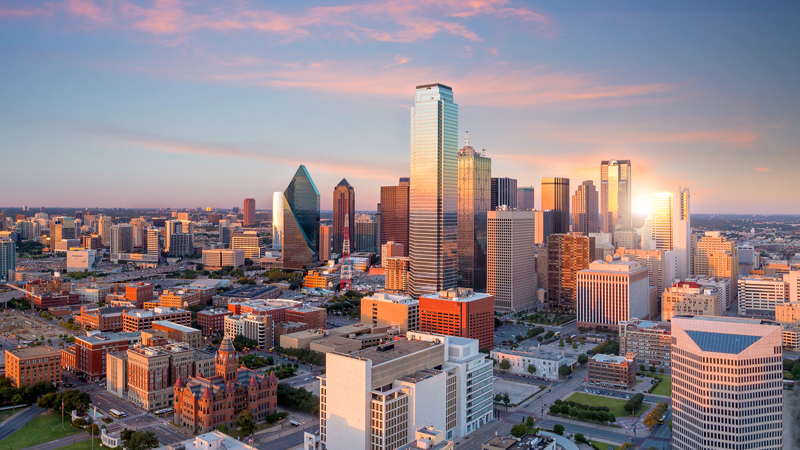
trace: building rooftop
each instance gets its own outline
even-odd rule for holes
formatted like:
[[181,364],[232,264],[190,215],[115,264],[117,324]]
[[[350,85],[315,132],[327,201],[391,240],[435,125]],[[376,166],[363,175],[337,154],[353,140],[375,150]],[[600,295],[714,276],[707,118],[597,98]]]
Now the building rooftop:
[[159,447],[155,450],[256,450],[256,448],[246,444],[219,431],[211,431],[211,432],[199,435],[193,438],[166,446]]
[[391,294],[383,292],[379,292],[371,296],[365,297],[365,299],[382,302],[411,305],[412,304],[419,304],[418,300],[416,300],[408,296],[404,295],[395,294]]
[[170,328],[183,332],[200,332],[200,330],[168,321],[156,321],[152,324],[158,324]]
[[423,381],[444,372],[439,370],[433,369],[423,369],[416,372],[404,376],[399,378],[399,380],[408,382],[413,383],[417,383]]
[[300,305],[295,307],[290,308],[288,309],[292,311],[303,312],[311,312],[324,310],[324,308],[321,308],[303,304]]
[[624,356],[616,356],[601,354],[597,354],[589,358],[596,362],[604,363],[617,364],[621,364],[626,363],[632,361],[632,359],[629,359]]
[[144,310],[140,309],[129,310],[125,313],[130,316],[134,316],[138,318],[143,318],[154,317],[162,315],[180,313],[188,313],[188,311],[172,307],[168,308],[164,307],[155,307],[157,308]]
[[5,350],[21,359],[24,358],[50,356],[60,355],[60,351],[51,347],[43,345],[39,346],[11,349]]
[[232,314],[232,312],[226,309],[218,308],[210,308],[198,312],[197,314],[211,315],[224,314]]
[[225,297],[240,298],[253,298],[258,296],[280,288],[273,285],[245,285],[220,294]]
[[493,297],[489,294],[481,293],[477,293],[470,289],[462,288],[454,288],[446,291],[442,291],[432,294],[423,295],[419,298],[424,298],[442,300],[448,300],[462,302],[466,302],[480,300],[484,299],[488,297]]
[[261,311],[263,312],[278,309],[295,307],[301,304],[301,302],[287,299],[244,299],[236,301],[229,301],[227,305],[239,305],[239,306],[251,308],[256,311]]
[[384,363],[444,344],[441,342],[437,343],[428,341],[418,340],[399,339],[388,343],[344,355],[350,357],[365,360],[371,360],[373,363],[373,367]]
[[141,332],[110,332],[108,333],[102,333],[89,336],[76,336],[76,340],[80,340],[92,344],[104,343],[116,341],[122,341],[141,340]]
[[192,282],[189,286],[190,289],[196,289],[217,288],[227,286],[230,282],[230,280],[222,279],[200,279]]
[[356,343],[360,343],[359,341],[352,339],[346,338],[339,336],[329,336],[310,342],[334,348],[334,352],[336,348],[347,346]]

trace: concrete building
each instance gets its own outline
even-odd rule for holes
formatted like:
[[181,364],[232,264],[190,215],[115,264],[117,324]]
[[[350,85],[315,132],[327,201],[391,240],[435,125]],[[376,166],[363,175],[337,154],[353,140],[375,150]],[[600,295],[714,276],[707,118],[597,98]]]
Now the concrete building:
[[720,233],[715,231],[707,231],[703,237],[693,246],[692,258],[693,262],[693,269],[692,274],[698,276],[726,277],[730,278],[732,286],[738,286],[739,265],[737,244],[720,235]]
[[639,249],[641,239],[637,230],[632,228],[621,228],[614,231],[613,236],[614,245],[618,248],[621,247],[628,249]]
[[572,231],[586,235],[600,232],[600,228],[598,204],[598,192],[590,179],[580,184],[572,198]]
[[167,308],[176,308],[183,309],[202,304],[199,293],[182,289],[164,290],[159,297],[157,302],[153,301],[144,303],[149,304],[157,303],[159,306]]
[[361,298],[361,308],[360,321],[365,324],[399,326],[401,335],[409,331],[415,331],[419,329],[419,301],[403,295],[394,295],[380,292],[370,296]]
[[536,299],[537,280],[535,258],[535,213],[530,211],[501,210],[487,212],[487,249],[486,253],[487,293],[495,297],[495,310],[501,312],[513,312],[525,310],[531,307]]
[[10,271],[14,271],[16,268],[16,244],[11,238],[5,237],[0,237],[0,280],[6,280]]
[[535,210],[535,188],[532,186],[528,187],[517,187],[517,209],[524,211],[530,211]]
[[111,287],[92,283],[87,285],[73,287],[72,292],[79,295],[80,301],[83,303],[91,303],[98,304],[101,302],[105,302],[107,295],[111,293],[112,289]]
[[123,320],[123,332],[133,332],[137,331],[148,330],[152,328],[152,323],[158,321],[167,321],[186,326],[191,326],[191,312],[184,310],[175,308],[171,308],[155,307],[157,308],[144,310],[126,310],[122,312]]
[[467,434],[492,420],[492,386],[491,363],[479,350],[476,340],[410,332],[407,337],[381,346],[349,354],[329,353],[326,358],[326,374],[320,377],[320,429],[321,443],[329,450],[390,449],[403,446],[415,439],[415,431],[427,425],[443,431],[446,439],[453,439]]
[[547,245],[547,297],[550,305],[571,308],[575,308],[577,299],[577,273],[582,270],[587,269],[593,259],[594,247],[594,238],[571,234],[555,234],[548,236]]
[[360,214],[356,217],[355,226],[355,235],[354,248],[359,252],[377,253],[378,249],[376,246],[376,223],[371,216],[364,214]]
[[320,225],[319,246],[319,258],[320,262],[322,262],[330,260],[332,252],[331,251],[332,239],[331,235],[332,231],[332,227],[329,225]]
[[633,319],[619,322],[619,332],[620,354],[626,354],[630,353],[635,355],[639,364],[667,369],[670,367],[671,342],[671,323],[666,321],[660,322]]
[[[188,450],[256,450],[256,447],[248,445],[224,433],[215,430],[183,441],[166,446],[157,447],[155,450],[175,450],[179,449]],[[115,445],[106,445],[104,440],[103,444],[113,449]],[[120,440],[119,446],[122,445]]]
[[404,293],[408,292],[408,282],[410,266],[410,259],[407,257],[389,257],[384,259],[385,275],[385,291],[392,293]]
[[725,303],[719,290],[709,287],[704,287],[696,283],[688,281],[674,283],[662,296],[662,320],[669,321],[675,316],[688,315],[720,316],[724,315],[725,309]]
[[529,366],[533,365],[536,369],[534,373],[537,377],[542,377],[549,380],[558,380],[560,376],[558,370],[563,365],[573,368],[577,366],[578,362],[577,358],[579,354],[565,350],[554,351],[536,347],[525,346],[512,350],[500,348],[491,350],[490,357],[500,362],[504,360],[508,360],[510,364],[509,372],[515,374],[530,376]]
[[201,330],[182,325],[177,324],[167,321],[156,321],[152,323],[152,329],[156,331],[161,331],[167,333],[167,338],[171,341],[188,344],[190,346],[194,348],[202,348],[202,334]]
[[589,264],[589,268],[578,272],[577,277],[577,316],[578,326],[586,327],[603,326],[616,330],[619,323],[634,318],[648,319],[658,313],[654,299],[651,307],[648,271],[641,263],[618,258],[607,262],[597,261]]
[[699,316],[695,317],[675,317],[672,322],[673,341],[672,356],[672,418],[673,430],[672,447],[677,450],[716,450],[740,448],[779,450],[783,448],[783,419],[782,344],[781,327],[761,320]]
[[398,256],[408,257],[409,237],[409,198],[410,178],[400,178],[398,186],[381,186],[381,203],[380,244],[382,245],[387,242],[394,242],[403,245],[403,254]]
[[[486,232],[487,226],[486,211],[496,209],[490,205],[498,200],[499,193],[495,192],[498,196],[492,197],[491,159],[485,156],[485,152],[478,152],[469,145],[469,133],[467,131],[465,145],[458,152],[458,266],[459,286],[472,289],[478,292],[485,292],[486,286]],[[503,192],[504,198],[510,198],[507,190]]]
[[260,349],[268,349],[274,346],[275,342],[275,333],[273,320],[270,316],[249,314],[243,315],[232,315],[224,317],[224,336],[233,340],[238,336],[255,341]]
[[260,238],[257,231],[248,230],[243,232],[235,232],[230,235],[230,250],[243,250],[245,259],[249,259],[255,263],[260,260],[261,254]]
[[324,308],[316,307],[304,304],[286,309],[285,314],[286,320],[290,322],[300,322],[308,324],[312,328],[320,328],[326,326],[327,316],[327,310]]
[[775,314],[776,306],[785,303],[789,301],[789,285],[781,275],[772,277],[757,275],[743,277],[738,279],[738,310],[740,315],[762,315],[771,316]]
[[415,435],[415,440],[403,446],[400,447],[396,450],[454,450],[454,441],[445,439],[445,432],[437,430],[434,427],[430,426],[416,430]]
[[435,333],[478,340],[481,348],[494,348],[494,297],[488,294],[476,293],[468,289],[458,288],[419,297],[420,332]]
[[144,245],[146,254],[149,255],[160,255],[161,249],[160,239],[161,235],[159,228],[149,227],[145,232],[145,241]]
[[96,250],[68,250],[66,256],[67,262],[66,269],[67,273],[76,272],[92,272],[95,270],[100,259]]
[[223,267],[232,267],[237,268],[243,266],[245,263],[245,251],[240,249],[216,249],[208,250],[204,249],[202,253],[202,260],[205,267],[209,269],[220,269]]
[[381,247],[381,257],[384,262],[386,258],[397,257],[404,257],[405,250],[402,244],[393,241],[389,241],[384,243]]
[[110,254],[129,253],[133,251],[133,227],[129,224],[117,224],[111,226],[111,245]]
[[618,247],[616,253],[631,260],[635,260],[641,262],[648,270],[650,286],[655,287],[660,299],[663,292],[669,288],[677,277],[677,259],[675,253],[670,251],[635,249],[624,247]]
[[637,361],[634,354],[627,354],[624,356],[614,356],[602,354],[598,354],[589,358],[588,367],[588,379],[589,383],[594,385],[619,389],[631,389],[636,383],[636,367]]
[[208,335],[224,333],[224,317],[235,314],[227,309],[215,308],[206,309],[197,313],[197,322],[204,335],[208,336]]
[[323,269],[310,269],[304,278],[303,287],[308,288],[316,288],[330,290],[334,290],[339,287],[340,281],[340,272],[335,270]]
[[32,385],[40,381],[50,382],[57,386],[61,385],[61,355],[59,351],[49,346],[43,345],[39,346],[11,349],[5,350],[5,376],[10,380],[12,385],[18,388],[24,385]]

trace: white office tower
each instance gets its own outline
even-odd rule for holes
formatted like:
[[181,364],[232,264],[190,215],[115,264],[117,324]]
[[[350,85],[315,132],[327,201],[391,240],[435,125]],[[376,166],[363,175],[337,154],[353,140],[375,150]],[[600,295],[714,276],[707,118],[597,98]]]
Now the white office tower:
[[713,450],[744,449],[779,450],[783,448],[782,331],[778,324],[754,319],[697,316],[693,317],[675,317],[672,321],[672,383],[673,429],[672,448],[676,450]]
[[272,221],[272,250],[281,250],[281,245],[284,226],[283,222],[284,214],[284,195],[283,191],[273,192]]
[[348,354],[334,352],[326,354],[326,374],[320,377],[320,440],[327,450],[383,450],[394,449],[415,439],[415,431],[422,427],[431,426],[446,433],[446,439],[453,439],[471,432],[491,420],[493,407],[492,362],[479,352],[477,340],[409,331],[406,338]]
[[647,217],[640,231],[641,237],[640,248],[643,250],[655,250],[655,242],[652,238],[652,226],[650,217]]
[[690,198],[689,189],[678,187],[677,193],[674,196],[673,219],[673,249],[678,260],[678,275],[680,279],[684,279],[690,276],[692,269],[690,264],[692,247],[691,242],[690,203]]
[[487,293],[495,297],[495,311],[514,312],[532,307],[536,299],[537,281],[535,259],[531,256],[536,253],[535,242],[535,211],[514,211],[500,209],[487,212]]
[[589,268],[577,272],[577,317],[578,325],[583,327],[606,326],[612,329],[617,329],[619,322],[634,319],[653,319],[657,311],[654,292],[652,308],[650,300],[650,286],[648,270],[642,263],[618,256],[606,262],[598,261],[589,264]]

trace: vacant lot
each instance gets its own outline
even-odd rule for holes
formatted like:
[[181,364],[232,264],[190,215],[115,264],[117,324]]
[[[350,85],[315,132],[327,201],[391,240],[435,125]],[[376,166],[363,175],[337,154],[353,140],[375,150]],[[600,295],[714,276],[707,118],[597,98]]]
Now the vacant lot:
[[[612,398],[603,396],[599,396],[585,393],[575,393],[566,400],[590,406],[607,406],[615,417],[624,417],[629,415],[624,408],[627,400]],[[641,412],[650,406],[643,404],[637,412],[638,416]]]

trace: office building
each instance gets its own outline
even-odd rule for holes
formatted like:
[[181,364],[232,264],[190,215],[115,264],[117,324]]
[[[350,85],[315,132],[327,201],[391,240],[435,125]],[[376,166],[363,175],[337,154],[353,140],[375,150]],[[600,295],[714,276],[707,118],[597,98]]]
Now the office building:
[[673,318],[672,375],[672,419],[673,431],[672,446],[677,450],[715,450],[743,448],[753,449],[778,450],[783,448],[783,419],[782,344],[781,327],[761,320],[699,316],[690,318],[680,317]]
[[712,287],[706,287],[702,286],[697,283],[688,281],[680,281],[675,283],[662,294],[662,320],[669,321],[675,316],[684,315],[722,316],[725,311],[725,302],[721,295],[720,291]]
[[677,260],[673,251],[646,250],[640,249],[635,250],[624,247],[619,247],[616,252],[622,257],[626,257],[630,260],[635,260],[641,262],[648,270],[650,286],[656,287],[658,299],[662,296],[662,293],[669,288],[677,277]]
[[98,256],[97,250],[68,250],[66,257],[66,273],[77,272],[93,272],[96,268],[97,264],[100,259]]
[[613,241],[616,248],[622,247],[628,249],[640,249],[641,239],[637,230],[632,228],[617,228],[613,234]]
[[650,290],[648,270],[639,262],[616,258],[608,262],[598,261],[590,263],[588,268],[577,272],[577,316],[578,326],[589,327],[602,326],[616,330],[620,321],[627,321],[633,318],[648,319],[658,313],[654,299],[651,312]]
[[346,179],[342,179],[333,191],[332,251],[341,255],[345,238],[345,219],[348,220],[347,227],[349,234],[347,238],[350,244],[351,253],[355,247],[356,237],[355,195],[354,188],[348,183]]
[[168,340],[181,343],[185,343],[194,348],[202,348],[202,334],[201,330],[178,324],[168,321],[156,321],[152,323],[152,330],[159,331],[166,333]]
[[720,233],[715,231],[708,231],[693,247],[692,257],[693,263],[693,275],[701,276],[724,277],[730,278],[732,287],[738,285],[739,266],[738,253],[736,243],[720,235]]
[[553,235],[553,231],[555,214],[552,210],[543,211],[535,210],[535,245],[546,245],[548,236]]
[[407,257],[391,257],[385,259],[384,268],[385,266],[385,290],[390,293],[404,293],[408,292],[408,282],[410,266],[410,259]]
[[601,177],[600,210],[602,224],[602,233],[613,233],[620,228],[632,228],[631,204],[632,198],[631,181],[632,169],[630,160],[607,160],[601,162]]
[[376,213],[374,217],[375,225],[375,247],[377,250],[377,256],[380,256],[380,252],[382,251],[382,246],[383,242],[380,235],[381,225],[381,205],[379,202],[376,206]]
[[185,256],[192,255],[194,251],[193,236],[194,238],[194,225],[191,221],[173,220],[169,220],[165,222],[165,250],[172,256]]
[[398,186],[381,186],[381,204],[380,241],[381,245],[386,242],[392,241],[403,245],[404,254],[399,256],[408,256],[409,238],[409,199],[410,179],[409,177],[400,178]]
[[283,269],[298,270],[310,268],[316,265],[318,261],[318,237],[320,221],[320,200],[319,193],[305,166],[301,165],[284,193],[284,212],[282,245]]
[[542,187],[541,191],[542,199],[541,210],[549,210],[553,212],[553,229],[552,233],[563,234],[570,232],[570,197],[570,187],[568,178],[552,177],[542,178]]
[[[107,332],[122,331],[123,327],[122,314],[123,308],[119,307],[91,307],[81,306],[79,315],[75,318],[75,322],[81,325],[88,330],[95,330],[103,332]],[[105,297],[102,298],[105,302]]]
[[789,284],[785,281],[785,277],[779,275],[773,277],[757,275],[743,277],[738,279],[738,311],[740,315],[764,315],[771,316],[775,314],[776,306],[790,301],[790,291]]
[[739,263],[739,276],[745,276],[750,275],[751,271],[759,268],[760,253],[757,253],[753,245],[749,243],[740,243],[736,246]]
[[[412,297],[417,298],[421,295],[449,289],[457,286],[457,210],[458,206],[457,189],[458,169],[457,165],[458,107],[453,101],[452,88],[437,83],[417,86],[415,96],[415,105],[411,110],[411,176],[409,206],[409,241],[410,273],[409,286]],[[397,242],[403,242],[393,238]]]
[[5,237],[0,237],[0,280],[5,280],[9,275],[9,271],[12,271],[16,269],[16,244],[11,238]]
[[169,321],[180,325],[191,326],[191,312],[175,308],[170,308],[156,307],[156,308],[144,310],[124,310],[122,314],[123,320],[123,332],[132,332],[152,329],[152,323],[158,321]]
[[130,253],[133,249],[133,227],[129,224],[117,224],[111,226],[111,244],[110,253],[114,254],[123,253]]
[[492,387],[491,362],[481,353],[475,340],[410,332],[405,339],[348,354],[330,353],[326,354],[326,374],[320,377],[320,441],[329,450],[378,450],[399,448],[415,439],[415,431],[427,425],[445,431],[447,440],[464,436],[490,421],[492,417]]
[[[691,270],[691,238],[689,190],[679,187],[677,193],[667,192],[658,192],[654,194],[650,222],[650,236],[655,250],[674,251],[677,262],[677,278],[684,279],[690,276]],[[641,248],[648,249],[644,244]],[[643,231],[643,245],[645,240]]]
[[319,234],[319,258],[320,262],[330,261],[331,257],[331,247],[332,243],[331,232],[332,227],[329,225],[320,225]]
[[244,250],[244,259],[249,259],[254,262],[258,261],[261,255],[260,238],[257,231],[246,231],[242,232],[235,232],[230,235],[230,249],[235,250]]
[[192,375],[194,362],[194,349],[184,344],[168,344],[162,337],[149,344],[135,346],[126,350],[127,400],[147,411],[152,411],[172,406],[174,392],[172,387],[179,379],[188,378]]
[[212,270],[219,269],[223,267],[230,267],[237,268],[243,266],[245,263],[245,250],[237,249],[225,249],[205,250],[202,251],[202,260],[205,267]]
[[225,337],[215,356],[215,372],[188,378],[185,382],[182,376],[174,383],[174,423],[195,433],[206,433],[223,424],[230,428],[235,427],[235,420],[245,409],[250,410],[256,422],[262,422],[277,410],[277,377],[272,373],[267,376],[245,368],[239,368],[238,358],[231,340]]
[[111,232],[112,220],[110,216],[100,215],[97,220],[97,231],[101,238],[102,244],[105,247],[110,247],[111,243]]
[[666,369],[670,368],[671,342],[671,323],[666,321],[652,321],[636,319],[619,322],[619,351],[621,355],[634,354],[639,364],[649,367],[653,366]]
[[517,209],[517,180],[515,179],[504,177],[491,177],[490,210],[495,210],[503,206],[510,210]]
[[469,135],[467,131],[465,146],[458,153],[458,212],[457,229],[458,255],[458,286],[472,289],[478,292],[486,292],[486,235],[487,213],[491,208],[492,181],[491,174],[491,159],[486,157],[484,153],[476,152],[469,144]]
[[150,283],[139,282],[137,283],[129,284],[125,286],[125,298],[137,305],[138,308],[142,308],[145,302],[151,302],[154,298],[154,286]]
[[577,273],[581,270],[587,269],[594,256],[594,238],[590,237],[568,234],[553,234],[548,237],[547,244],[547,300],[551,305],[575,309],[577,297]]
[[405,250],[402,244],[391,241],[383,243],[381,250],[381,256],[382,260],[386,258],[397,257],[401,257],[405,255]]
[[535,301],[537,285],[534,236],[535,232],[535,211],[517,211],[505,210],[499,209],[487,213],[487,293],[495,298],[495,311],[504,312],[513,312],[525,310],[531,307]]
[[159,229],[151,227],[146,230],[145,235],[145,244],[144,242],[146,253],[149,255],[160,255],[160,238],[161,234]]
[[535,210],[535,188],[531,186],[532,187],[519,187],[517,190],[517,209],[525,211],[528,210]]
[[256,204],[255,199],[251,198],[245,198],[243,206],[243,225],[248,226],[255,225],[255,214]]
[[197,322],[198,326],[206,336],[214,334],[220,334],[224,332],[224,318],[234,314],[233,312],[226,309],[214,308],[206,309],[197,313]]
[[260,350],[269,349],[276,343],[275,336],[275,325],[271,317],[266,315],[246,314],[242,315],[230,315],[224,317],[224,336],[233,340],[238,336],[254,341]]
[[580,184],[572,198],[572,231],[586,235],[600,232],[598,204],[598,192],[590,179]]
[[30,347],[9,349],[5,350],[5,375],[14,387],[19,388],[23,385],[31,386],[40,381],[50,382],[59,387],[62,379],[61,372],[60,352],[52,347],[42,345]]
[[790,302],[800,302],[800,270],[791,270],[790,272],[783,275],[783,280],[787,283],[788,293],[788,297]]
[[340,273],[338,270],[320,269],[310,269],[304,277],[303,287],[313,289],[335,290],[340,284]]
[[507,349],[500,347],[490,351],[490,357],[497,361],[501,362],[505,360],[509,361],[510,367],[508,371],[512,374],[530,376],[528,369],[531,365],[535,367],[535,376],[550,380],[559,380],[560,376],[558,370],[562,365],[572,368],[577,367],[578,363],[577,359],[579,354],[570,350],[552,350],[531,345],[525,345],[523,342],[522,346],[514,349]]
[[673,216],[674,224],[673,228],[674,232],[674,251],[678,260],[678,275],[682,280],[691,275],[691,232],[690,209],[690,196],[689,189],[678,187],[675,197],[674,218]]
[[299,322],[308,324],[312,328],[319,328],[326,327],[327,313],[326,309],[303,304],[286,309],[286,320],[289,322]]
[[86,374],[87,381],[96,382],[105,378],[107,373],[107,355],[114,352],[125,351],[141,340],[141,333],[137,332],[131,333],[117,333],[105,332],[89,336],[75,336],[75,344],[61,349],[61,368],[70,372]]
[[363,297],[361,301],[361,307],[360,320],[362,323],[375,325],[387,325],[399,327],[400,334],[405,334],[409,331],[415,331],[419,329],[419,301],[404,295],[394,295],[380,292],[371,296]]
[[351,252],[353,248],[359,252],[377,253],[379,251],[376,247],[376,224],[373,218],[365,214],[361,214],[356,218],[355,225],[355,241],[351,241]]
[[268,315],[273,318],[273,321],[277,323],[286,321],[286,310],[303,304],[300,302],[291,300],[275,299],[249,299],[245,298],[237,301],[229,300],[227,305],[229,310],[236,315],[250,314],[263,315]]
[[481,349],[494,347],[494,316],[495,304],[493,295],[474,292],[464,288],[455,288],[446,291],[420,296],[419,301],[420,331],[428,333],[436,333],[478,340]]
[[626,390],[631,389],[636,383],[636,367],[637,361],[635,355],[629,354],[622,356],[614,356],[602,354],[597,354],[589,358],[588,365],[588,378],[589,384],[599,386]]
[[272,250],[281,250],[281,244],[283,236],[284,203],[284,192],[273,192],[272,221]]

